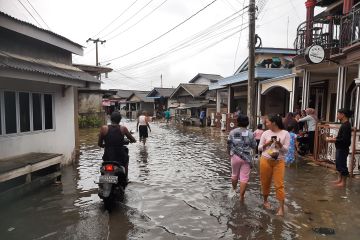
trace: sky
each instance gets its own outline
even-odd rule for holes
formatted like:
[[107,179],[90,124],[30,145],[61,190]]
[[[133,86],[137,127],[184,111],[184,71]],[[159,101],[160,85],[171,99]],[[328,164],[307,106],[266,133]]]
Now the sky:
[[[85,0],[0,0],[0,10],[14,17],[52,31],[84,46],[84,56],[73,55],[73,63],[90,64],[95,65],[95,50],[93,42],[86,42],[88,38],[106,40],[105,44],[99,44],[99,59],[100,65],[106,65],[114,70],[107,78],[103,77],[102,89],[119,89],[150,90],[154,87],[160,87],[162,82],[162,87],[177,87],[179,83],[186,83],[199,73],[218,74],[224,77],[231,76],[247,56],[248,30],[247,26],[248,18],[247,7],[249,0],[105,0],[101,1]],[[264,47],[292,48],[296,35],[296,27],[305,20],[305,0],[257,0],[258,8],[258,16],[256,22],[256,32],[261,38]]]

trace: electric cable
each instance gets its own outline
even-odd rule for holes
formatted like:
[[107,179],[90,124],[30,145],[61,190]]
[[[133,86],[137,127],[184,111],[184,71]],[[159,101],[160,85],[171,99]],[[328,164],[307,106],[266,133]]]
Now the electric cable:
[[147,2],[147,4],[146,4],[135,13],[119,25],[116,27],[111,31],[105,35],[100,38],[105,38],[110,35],[110,34],[114,32],[118,29],[124,25],[134,17],[144,9],[152,2],[155,0],[149,0],[151,1]]
[[41,16],[38,12],[33,6],[30,2],[29,0],[26,0],[31,7],[36,13],[40,18],[45,25],[46,25],[49,30],[50,30],[50,27],[48,25]]
[[40,28],[44,28],[42,26],[31,13],[23,3],[19,0],[18,1],[29,14],[38,25]]
[[139,0],[136,0],[130,5],[112,21],[102,29],[96,34],[92,37],[95,38],[97,36],[110,26],[117,20],[127,11]]
[[214,0],[201,9],[186,19],[169,30],[152,40],[143,45],[128,52],[120,56],[110,59],[103,61],[104,62],[108,62],[122,58],[140,50],[141,49],[149,45],[163,37],[171,32],[185,23],[213,4],[218,0]]
[[137,25],[139,23],[149,16],[153,13],[164,4],[169,0],[164,0],[164,1],[150,12],[142,18],[135,23],[124,30],[117,34],[112,37],[111,37],[106,41],[109,41],[117,37],[126,32]]

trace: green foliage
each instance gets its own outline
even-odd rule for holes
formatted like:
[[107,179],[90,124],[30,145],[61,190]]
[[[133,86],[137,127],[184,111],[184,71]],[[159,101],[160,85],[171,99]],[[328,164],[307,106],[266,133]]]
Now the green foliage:
[[103,121],[99,116],[93,115],[87,115],[89,116],[84,115],[83,116],[79,116],[79,121],[78,119],[79,124],[79,128],[96,128],[100,127],[103,123]]

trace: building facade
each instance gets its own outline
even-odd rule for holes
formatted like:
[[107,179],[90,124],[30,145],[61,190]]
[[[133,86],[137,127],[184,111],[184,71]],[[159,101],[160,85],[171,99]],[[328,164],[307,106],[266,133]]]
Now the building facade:
[[72,65],[72,54],[83,55],[83,49],[81,45],[75,43],[64,37],[49,31],[41,29],[33,25],[16,19],[0,11],[0,136],[0,157],[5,158],[32,152],[59,153],[64,156],[63,164],[71,162],[76,154],[78,137],[77,115],[78,111],[78,88],[93,87],[100,87],[100,81]]

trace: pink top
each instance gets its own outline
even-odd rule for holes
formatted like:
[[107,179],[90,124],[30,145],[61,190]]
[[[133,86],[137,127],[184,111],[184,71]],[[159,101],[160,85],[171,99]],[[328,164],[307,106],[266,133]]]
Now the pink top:
[[257,129],[256,131],[255,129],[254,136],[256,140],[260,140],[262,135],[264,132],[265,131],[261,129]]
[[262,151],[262,156],[266,158],[270,158],[271,160],[271,156],[266,151],[270,146],[266,147],[268,148],[263,149],[263,145],[268,142],[271,141],[271,137],[274,136],[276,136],[278,141],[280,138],[280,143],[283,145],[281,149],[279,150],[279,154],[278,159],[285,159],[285,156],[288,150],[290,143],[290,135],[287,131],[283,130],[280,131],[276,133],[270,130],[266,130],[262,135],[258,147],[259,151]]

